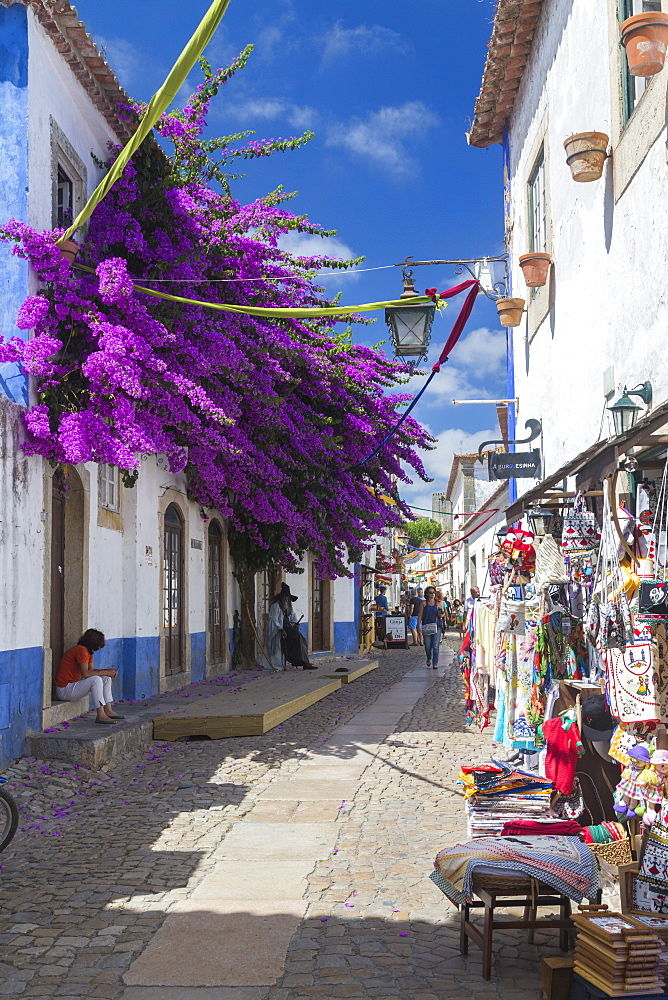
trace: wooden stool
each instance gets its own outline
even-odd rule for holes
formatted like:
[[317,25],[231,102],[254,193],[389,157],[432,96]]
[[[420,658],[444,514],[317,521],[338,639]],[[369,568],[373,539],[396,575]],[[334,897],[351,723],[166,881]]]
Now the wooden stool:
[[[493,931],[497,928],[514,929],[527,929],[529,933],[529,943],[533,943],[535,928],[556,928],[560,930],[559,941],[561,950],[565,952],[569,946],[569,931],[574,932],[570,918],[571,910],[571,900],[551,887],[521,875],[515,877],[473,874],[473,892],[477,898],[473,902],[463,904],[460,910],[460,952],[464,955],[468,954],[469,937],[482,951],[482,976],[488,981],[491,977]],[[524,905],[523,919],[494,919],[494,909]],[[484,907],[484,920],[482,930],[470,921],[470,910]],[[559,909],[559,917],[537,918],[538,907],[548,906]]]

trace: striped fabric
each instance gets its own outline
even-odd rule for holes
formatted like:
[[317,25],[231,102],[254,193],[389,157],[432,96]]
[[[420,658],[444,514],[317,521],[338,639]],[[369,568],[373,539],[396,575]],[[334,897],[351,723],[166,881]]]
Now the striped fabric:
[[533,837],[482,838],[446,848],[437,855],[431,879],[454,904],[461,905],[473,899],[473,875],[477,869],[484,868],[485,873],[506,876],[516,873],[536,879],[578,903],[584,898],[592,899],[599,890],[598,867],[594,853],[576,837],[550,836],[544,835]]

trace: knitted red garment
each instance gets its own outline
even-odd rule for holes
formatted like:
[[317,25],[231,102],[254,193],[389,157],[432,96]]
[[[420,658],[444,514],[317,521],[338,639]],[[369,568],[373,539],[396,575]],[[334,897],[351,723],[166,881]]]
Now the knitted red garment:
[[580,735],[576,724],[572,723],[567,731],[564,730],[561,716],[543,722],[543,732],[547,745],[547,751],[545,767],[546,776],[551,780],[555,788],[563,794],[568,795],[573,791],[580,745]]

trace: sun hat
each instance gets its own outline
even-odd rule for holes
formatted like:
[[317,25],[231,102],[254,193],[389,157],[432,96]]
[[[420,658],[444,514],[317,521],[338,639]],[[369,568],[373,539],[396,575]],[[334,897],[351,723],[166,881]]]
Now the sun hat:
[[648,747],[642,744],[638,744],[627,751],[628,756],[636,760],[645,764],[650,764],[650,757]]

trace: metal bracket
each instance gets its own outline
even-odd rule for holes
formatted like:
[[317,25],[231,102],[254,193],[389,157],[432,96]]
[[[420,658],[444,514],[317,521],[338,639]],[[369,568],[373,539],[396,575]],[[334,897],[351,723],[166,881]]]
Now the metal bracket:
[[530,432],[528,437],[522,439],[518,439],[506,441],[500,440],[491,440],[485,441],[479,446],[478,453],[478,459],[482,464],[483,460],[483,452],[488,445],[510,445],[527,444],[535,440],[542,433],[542,426],[541,421],[534,419],[530,419],[525,422],[525,428]]

